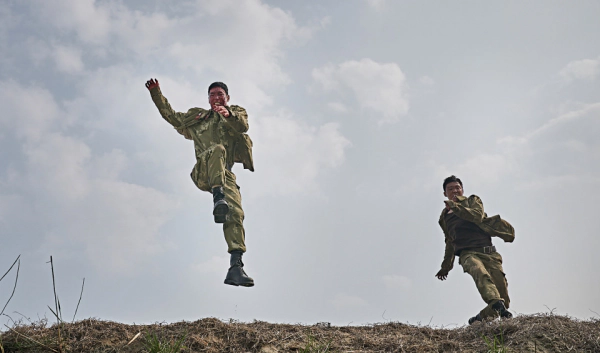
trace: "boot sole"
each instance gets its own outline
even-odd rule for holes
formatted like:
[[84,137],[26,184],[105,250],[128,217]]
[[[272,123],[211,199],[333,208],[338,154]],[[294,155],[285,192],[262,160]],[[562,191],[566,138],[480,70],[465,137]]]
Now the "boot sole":
[[229,285],[238,286],[249,287],[253,287],[254,285],[254,283],[237,283],[233,281],[227,280],[225,280],[224,283]]
[[227,220],[227,215],[229,211],[229,208],[227,204],[222,204],[216,206],[213,211],[214,219],[215,223],[225,223]]

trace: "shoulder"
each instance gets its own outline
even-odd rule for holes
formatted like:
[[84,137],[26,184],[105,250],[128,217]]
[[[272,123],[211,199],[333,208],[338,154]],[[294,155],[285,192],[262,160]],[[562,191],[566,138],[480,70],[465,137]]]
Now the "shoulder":
[[209,113],[211,111],[206,109],[197,107],[195,107],[188,109],[188,110],[185,114],[186,117],[191,118],[191,117],[196,118],[197,116],[201,116],[205,117],[205,114]]
[[202,118],[206,117],[206,113],[210,111],[207,110],[202,108],[191,108],[185,113],[184,113],[180,120],[183,125],[184,129],[192,126],[202,121],[202,120],[198,118],[199,116]]
[[202,108],[196,107],[195,107],[188,109],[187,115],[188,114],[200,114],[209,111],[209,110]]
[[240,106],[236,105],[229,105],[228,107],[231,112],[241,112],[246,113],[246,109]]
[[472,194],[474,195],[470,195],[467,199],[468,204],[472,205],[473,204],[475,203],[482,204],[482,201],[480,197],[476,195]]

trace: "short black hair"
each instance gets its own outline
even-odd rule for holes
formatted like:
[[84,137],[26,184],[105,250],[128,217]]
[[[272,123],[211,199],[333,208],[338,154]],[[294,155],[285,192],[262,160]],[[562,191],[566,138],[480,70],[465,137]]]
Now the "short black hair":
[[461,186],[462,189],[463,185],[463,184],[461,180],[455,176],[453,175],[451,175],[444,180],[443,185],[443,191],[445,192],[446,185],[453,182],[458,182]]
[[209,86],[208,91],[209,93],[210,91],[210,90],[216,87],[219,87],[223,89],[228,96],[228,88],[226,84],[222,82],[214,82]]

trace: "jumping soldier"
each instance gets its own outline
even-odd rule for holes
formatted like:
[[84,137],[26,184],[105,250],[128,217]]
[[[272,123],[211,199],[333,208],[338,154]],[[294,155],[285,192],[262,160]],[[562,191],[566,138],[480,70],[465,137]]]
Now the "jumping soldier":
[[243,226],[244,214],[241,203],[241,196],[232,167],[235,162],[242,163],[245,169],[254,170],[252,155],[252,142],[246,132],[249,128],[246,110],[238,105],[229,105],[228,86],[221,82],[214,82],[208,88],[208,101],[211,109],[193,108],[184,113],[174,111],[161,92],[158,80],[150,78],[145,85],[150,92],[152,98],[162,117],[187,139],[194,141],[196,163],[191,173],[191,178],[200,190],[212,193],[213,199],[213,214],[215,222],[223,224],[223,231],[230,255],[230,266],[224,284],[250,287],[254,285],[253,279],[247,276],[243,268],[242,254],[246,252],[245,231]]

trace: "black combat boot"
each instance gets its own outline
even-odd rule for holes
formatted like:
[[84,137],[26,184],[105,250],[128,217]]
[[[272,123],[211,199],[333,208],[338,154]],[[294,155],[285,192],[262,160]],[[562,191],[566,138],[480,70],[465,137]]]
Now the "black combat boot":
[[500,300],[499,301],[495,303],[492,305],[492,309],[494,309],[499,314],[501,318],[512,318],[513,315],[507,310],[504,304],[504,301]]
[[482,318],[480,314],[478,313],[477,315],[473,317],[468,320],[468,324],[471,325],[476,322],[478,321],[482,321]]
[[248,277],[243,268],[244,265],[242,261],[242,251],[231,251],[230,266],[224,283],[229,285],[250,287],[254,286],[254,282],[252,278]]
[[213,211],[214,219],[215,223],[225,223],[227,219],[227,215],[229,211],[229,207],[224,195],[223,187],[220,186],[212,188],[213,199],[214,205]]

